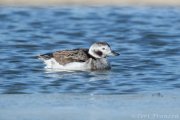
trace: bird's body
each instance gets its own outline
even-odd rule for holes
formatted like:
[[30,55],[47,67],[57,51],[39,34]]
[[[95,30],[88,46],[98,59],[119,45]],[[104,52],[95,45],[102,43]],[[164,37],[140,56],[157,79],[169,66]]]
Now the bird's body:
[[[94,44],[89,48],[91,49],[79,49],[67,50],[57,51],[53,53],[43,54],[38,57],[43,60],[46,65],[46,68],[52,69],[67,70],[99,70],[110,69],[110,63],[107,61],[105,53],[102,52],[99,48],[103,47],[103,50],[108,49],[107,51],[110,52],[107,54],[113,54],[108,44],[103,42],[99,42]],[[99,49],[96,49],[97,48]],[[115,55],[115,52],[114,53]],[[117,53],[116,54],[117,56]]]

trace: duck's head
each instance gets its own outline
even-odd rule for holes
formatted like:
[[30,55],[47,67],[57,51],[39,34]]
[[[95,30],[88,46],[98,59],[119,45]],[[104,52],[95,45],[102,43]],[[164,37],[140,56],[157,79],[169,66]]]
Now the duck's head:
[[95,58],[104,58],[110,56],[117,56],[120,54],[112,50],[111,49],[111,48],[109,44],[105,42],[95,42],[97,43],[92,44],[88,52],[89,54]]

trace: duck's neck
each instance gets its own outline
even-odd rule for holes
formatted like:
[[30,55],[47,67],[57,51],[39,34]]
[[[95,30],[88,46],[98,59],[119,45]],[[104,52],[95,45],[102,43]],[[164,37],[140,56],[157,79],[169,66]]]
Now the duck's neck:
[[100,59],[93,56],[90,54],[88,54],[89,58],[92,58],[93,60],[97,60]]
[[99,58],[95,59],[91,59],[90,63],[89,63],[91,67],[92,70],[97,70],[110,69],[110,65],[106,58]]

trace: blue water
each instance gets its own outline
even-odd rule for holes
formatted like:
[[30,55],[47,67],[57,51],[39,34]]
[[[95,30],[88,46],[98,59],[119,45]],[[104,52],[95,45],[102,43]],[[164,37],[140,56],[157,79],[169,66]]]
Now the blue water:
[[[180,8],[172,7],[112,7],[108,6],[100,7],[64,6],[56,7],[10,7],[0,6],[0,59],[1,63],[0,68],[0,94],[43,93],[77,93],[100,94],[124,94],[149,93],[164,91],[178,92],[180,87]],[[40,54],[63,49],[83,48],[87,48],[96,41],[106,41],[117,51],[122,55],[110,59],[113,68],[109,71],[77,72],[54,72],[45,70],[42,61],[38,60],[35,56]]]

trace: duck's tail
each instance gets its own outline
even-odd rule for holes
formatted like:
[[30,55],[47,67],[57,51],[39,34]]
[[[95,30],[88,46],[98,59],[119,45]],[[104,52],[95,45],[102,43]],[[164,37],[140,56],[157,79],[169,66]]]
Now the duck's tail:
[[45,53],[47,54],[38,55],[37,58],[43,60],[48,60],[52,58],[53,58],[53,53]]

